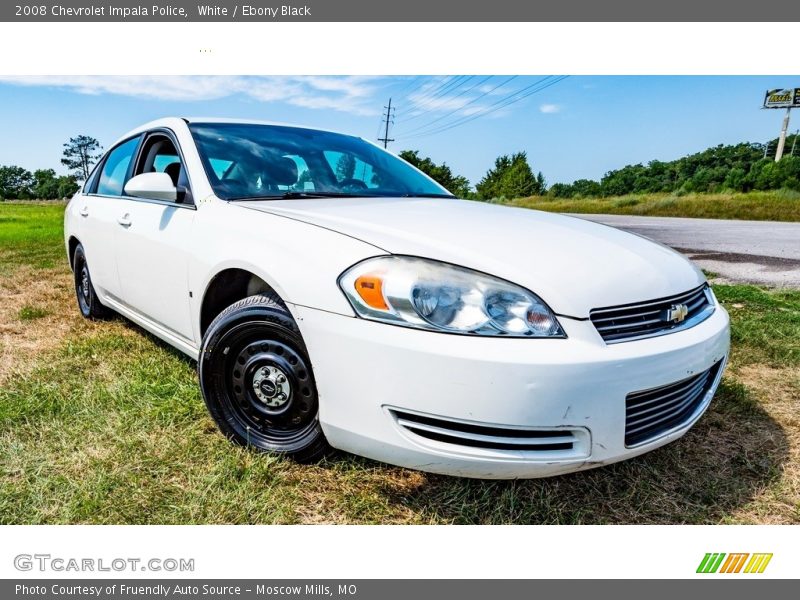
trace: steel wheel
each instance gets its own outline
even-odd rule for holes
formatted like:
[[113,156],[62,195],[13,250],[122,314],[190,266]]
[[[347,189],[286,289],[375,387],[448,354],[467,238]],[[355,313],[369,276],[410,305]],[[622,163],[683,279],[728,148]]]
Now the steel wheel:
[[87,318],[94,319],[99,319],[107,317],[110,313],[109,309],[102,305],[97,297],[95,290],[93,286],[90,273],[83,246],[79,244],[76,248],[73,257],[73,268],[75,288],[78,305],[82,315]]
[[301,461],[313,460],[323,455],[327,448],[318,420],[318,398],[310,362],[299,332],[289,313],[274,297],[260,295],[247,298],[229,307],[212,322],[205,336],[199,365],[202,389],[209,411],[222,431],[233,441],[259,449],[283,453]]

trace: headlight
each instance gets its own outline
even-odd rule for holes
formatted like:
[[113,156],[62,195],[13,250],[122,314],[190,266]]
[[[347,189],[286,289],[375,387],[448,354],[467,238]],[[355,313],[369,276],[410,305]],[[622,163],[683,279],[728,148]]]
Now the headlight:
[[451,333],[519,337],[566,337],[553,312],[534,294],[525,289],[505,281],[468,269],[420,258],[386,256],[367,260],[348,269],[339,279],[339,285],[361,318],[410,327]]

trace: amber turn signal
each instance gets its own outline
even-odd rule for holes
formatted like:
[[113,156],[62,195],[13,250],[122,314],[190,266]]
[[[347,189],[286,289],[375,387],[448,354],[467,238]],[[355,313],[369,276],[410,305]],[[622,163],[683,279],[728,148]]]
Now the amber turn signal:
[[382,287],[382,279],[374,275],[364,275],[357,278],[355,282],[355,289],[358,294],[366,304],[372,308],[379,310],[388,310],[389,307],[384,298]]

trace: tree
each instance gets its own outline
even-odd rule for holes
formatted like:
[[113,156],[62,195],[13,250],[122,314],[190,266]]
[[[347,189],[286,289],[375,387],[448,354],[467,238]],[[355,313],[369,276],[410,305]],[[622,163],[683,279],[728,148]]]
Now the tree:
[[507,155],[502,155],[496,158],[494,168],[489,170],[483,178],[476,184],[476,188],[479,198],[483,200],[488,200],[502,197],[500,190],[502,177],[511,168],[511,158]]
[[80,188],[80,186],[72,174],[67,176],[60,176],[57,180],[58,185],[57,198],[68,198],[73,196]]
[[748,174],[748,180],[756,190],[765,190],[774,189],[780,186],[780,179],[777,165],[780,163],[775,163],[773,159],[769,158],[764,158],[753,164]]
[[88,177],[90,173],[92,165],[100,158],[102,148],[97,140],[90,136],[80,135],[69,140],[64,146],[63,157],[60,162],[71,170],[78,181],[85,181]]
[[544,195],[547,189],[547,185],[546,180],[542,172],[538,171],[536,178],[536,188],[537,186],[536,195]]
[[31,193],[32,197],[39,199],[51,200],[64,198],[72,196],[80,187],[72,175],[64,176],[57,176],[53,169],[41,169],[33,172],[33,183]]
[[580,179],[573,182],[572,186],[573,192],[572,196],[585,197],[591,197],[599,195],[601,191],[601,187],[599,183],[592,180]]
[[469,181],[463,176],[454,175],[449,166],[445,163],[438,165],[429,158],[419,156],[419,151],[415,150],[404,150],[398,154],[403,159],[432,178],[454,195],[460,198],[468,198],[471,194]]
[[304,191],[307,189],[306,184],[311,183],[310,189],[313,189],[313,180],[309,171],[306,169],[300,173],[297,182],[290,188],[294,190]]
[[519,152],[510,156],[506,155],[501,156],[496,159],[494,168],[489,170],[482,180],[476,186],[479,197],[484,200],[503,198],[511,199],[543,194],[546,190],[545,180],[541,172],[535,175],[528,162],[526,152]]
[[548,191],[548,196],[556,198],[570,198],[576,195],[573,185],[561,183],[554,183]]
[[356,164],[355,159],[352,155],[344,153],[339,158],[336,165],[336,177],[339,182],[352,179],[355,171]]
[[800,190],[800,156],[793,156],[784,156],[777,164],[781,179],[781,187],[796,190]]
[[38,169],[33,174],[34,181],[33,188],[33,195],[39,199],[54,199],[59,197],[59,185],[56,173],[53,169]]
[[[762,144],[741,143],[734,145],[720,145],[668,162],[653,160],[646,164],[627,165],[621,168],[607,172],[599,182],[580,180],[566,188],[559,184],[556,192],[559,197],[600,197],[659,192],[689,191],[708,192],[724,188],[741,191],[752,189],[756,182],[765,189],[774,189],[775,185],[790,186],[791,176],[784,177],[775,175],[774,169],[759,165],[765,152]],[[777,142],[773,140],[768,146],[774,147]]]
[[0,199],[28,199],[32,197],[32,188],[34,184],[34,177],[30,172],[19,166],[12,165],[10,166],[0,166]]
[[747,174],[744,169],[737,167],[733,167],[728,173],[723,183],[724,187],[731,190],[740,192],[747,191],[748,186],[747,181]]

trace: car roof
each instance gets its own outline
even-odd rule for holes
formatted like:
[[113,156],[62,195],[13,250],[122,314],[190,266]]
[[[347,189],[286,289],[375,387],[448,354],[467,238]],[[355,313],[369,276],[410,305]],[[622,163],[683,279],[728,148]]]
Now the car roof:
[[289,123],[261,120],[228,118],[206,117],[167,117],[155,120],[144,124],[128,132],[113,143],[114,146],[127,139],[143,132],[156,128],[163,127],[171,129],[193,123],[204,124],[237,124],[260,125],[268,125],[327,132],[354,137],[358,137],[351,134],[323,128],[312,127]]

